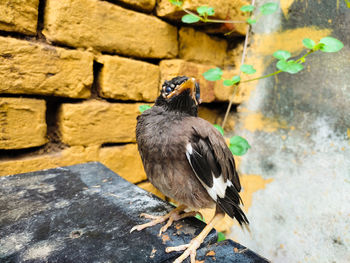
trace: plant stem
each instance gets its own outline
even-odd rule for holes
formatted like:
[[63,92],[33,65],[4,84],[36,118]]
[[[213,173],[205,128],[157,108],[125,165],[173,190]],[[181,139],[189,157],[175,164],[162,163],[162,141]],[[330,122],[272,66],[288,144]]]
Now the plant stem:
[[[225,124],[226,124],[227,118],[232,106],[234,97],[236,94],[237,89],[239,84],[241,83],[245,83],[253,81],[267,78],[278,74],[284,71],[280,70],[278,70],[278,71],[252,79],[241,81],[236,85],[234,86],[234,90],[231,96],[229,104],[222,124],[222,128],[224,128]],[[246,48],[247,39],[248,33],[247,33],[245,42],[242,56],[242,60],[241,65],[245,64],[244,63],[244,60]],[[312,53],[316,51],[313,50],[309,50],[305,55],[299,58],[296,62],[302,62],[302,60]]]
[[219,23],[233,23],[231,24],[238,23],[246,23],[246,21],[242,21],[228,20],[211,19],[210,19],[206,19],[204,22]]
[[309,50],[305,55],[301,57],[297,60],[296,61],[296,62],[300,62],[301,61],[306,57],[315,51],[313,50]]
[[244,83],[253,81],[262,79],[270,77],[278,74],[282,72],[282,70],[280,70],[275,72],[274,72],[267,75],[262,76],[257,78],[245,80],[240,82],[240,83]]
[[[235,96],[238,86],[239,85],[235,85],[233,92],[230,99],[229,104],[226,111],[224,119],[222,123],[222,128],[224,129],[230,111],[233,103],[233,100]],[[248,23],[247,28],[245,39],[242,56],[241,63],[243,66],[245,58],[248,44],[248,43],[250,28],[251,27]],[[255,0],[252,0],[251,5],[254,6],[255,4]],[[240,71],[240,73],[239,76],[241,73]]]
[[[257,78],[245,80],[244,81],[240,81],[240,83],[244,83],[253,81],[262,79],[270,77],[278,74],[284,71],[280,70],[278,70],[278,71],[262,76]],[[309,50],[305,55],[301,57],[297,60],[296,61],[296,62],[300,62],[309,55],[315,51],[313,50]]]

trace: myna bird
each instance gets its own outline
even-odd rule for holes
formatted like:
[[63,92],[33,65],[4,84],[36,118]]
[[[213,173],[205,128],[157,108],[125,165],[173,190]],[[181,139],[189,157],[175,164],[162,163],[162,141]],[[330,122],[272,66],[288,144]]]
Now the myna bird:
[[[133,227],[130,232],[143,229],[169,220],[160,230],[160,234],[165,231],[174,221],[187,217],[196,215],[199,209],[216,207],[215,215],[199,235],[188,244],[176,247],[166,247],[166,252],[185,250],[183,254],[174,261],[178,263],[190,256],[191,262],[195,262],[196,252],[205,238],[216,224],[227,214],[232,218],[236,218],[240,225],[247,225],[248,221],[240,206],[242,202],[239,194],[241,187],[233,156],[220,132],[211,124],[205,120],[197,116],[198,108],[200,101],[200,89],[194,78],[183,77],[176,77],[169,81],[165,81],[162,86],[160,95],[152,108],[145,111],[137,118],[136,134],[138,149],[142,159],[145,171],[150,182],[165,195],[177,201],[180,205],[165,216],[140,215],[153,220],[148,223]],[[184,212],[185,209],[189,209],[194,212]]]

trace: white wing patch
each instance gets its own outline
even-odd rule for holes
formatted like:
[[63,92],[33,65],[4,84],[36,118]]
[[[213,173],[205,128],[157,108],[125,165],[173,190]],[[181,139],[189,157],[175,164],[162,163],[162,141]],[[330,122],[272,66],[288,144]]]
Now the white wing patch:
[[218,195],[220,198],[224,198],[225,196],[226,191],[227,187],[231,187],[233,185],[231,181],[229,180],[228,179],[225,183],[223,176],[221,175],[217,178],[215,177],[213,173],[212,172],[213,181],[213,185],[214,186],[210,187],[203,182],[192,167],[190,155],[193,154],[193,149],[190,143],[189,142],[186,146],[186,155],[189,162],[195,174],[210,196],[214,201],[217,201]]
[[214,180],[212,181],[214,182],[213,185],[212,189],[213,189],[217,196],[219,196],[219,197],[224,199],[227,186],[227,182],[224,182],[223,176],[221,175],[217,178],[213,175]]
[[193,153],[193,149],[190,143],[189,142],[186,146],[186,154],[188,158],[189,156],[189,155]]

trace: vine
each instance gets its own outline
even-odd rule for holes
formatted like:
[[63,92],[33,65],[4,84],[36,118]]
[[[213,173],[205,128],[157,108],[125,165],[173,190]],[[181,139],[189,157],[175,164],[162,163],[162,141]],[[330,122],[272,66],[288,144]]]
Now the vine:
[[[292,59],[291,52],[284,50],[278,50],[273,53],[273,57],[277,59],[276,66],[278,70],[274,72],[255,78],[246,77],[257,72],[253,65],[244,64],[250,30],[250,26],[258,22],[261,17],[266,15],[270,15],[276,12],[279,6],[275,3],[271,2],[263,4],[255,14],[251,14],[255,9],[255,0],[252,0],[251,5],[245,5],[240,8],[241,11],[251,15],[244,21],[224,20],[209,18],[215,15],[215,11],[213,7],[207,6],[201,6],[196,8],[197,14],[183,7],[183,1],[177,0],[168,0],[174,5],[182,9],[186,14],[181,19],[183,23],[191,24],[200,22],[207,23],[247,23],[248,25],[244,45],[240,69],[240,73],[229,79],[222,79],[223,70],[218,67],[210,69],[202,74],[207,81],[217,81],[221,80],[223,85],[228,87],[233,86],[233,92],[230,98],[229,102],[222,125],[214,125],[224,136],[224,128],[236,94],[240,84],[259,80],[283,73],[295,74],[304,69],[304,65],[307,57],[313,53],[318,51],[330,53],[340,51],[344,46],[342,42],[335,38],[329,36],[321,39],[317,44],[311,38],[303,38],[302,43],[307,50],[304,55],[297,59]],[[229,147],[233,155],[243,156],[248,150],[250,146],[246,139],[239,136],[234,136],[230,138]],[[149,105],[143,105],[139,107],[141,112],[149,108]],[[232,31],[227,33],[229,35]],[[243,77],[240,76],[244,73]],[[348,3],[348,0],[344,0]]]

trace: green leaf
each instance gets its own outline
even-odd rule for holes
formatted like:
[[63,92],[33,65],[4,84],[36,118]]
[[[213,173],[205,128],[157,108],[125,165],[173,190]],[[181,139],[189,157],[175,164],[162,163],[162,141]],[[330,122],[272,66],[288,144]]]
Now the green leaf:
[[278,59],[281,60],[286,60],[291,57],[291,53],[287,51],[283,50],[277,50],[277,51],[273,53],[273,56]]
[[235,84],[241,81],[241,77],[239,76],[235,76],[232,78],[233,84]]
[[240,76],[235,76],[230,80],[224,80],[223,83],[224,86],[231,86],[240,82],[241,79]]
[[295,74],[302,70],[304,67],[303,65],[293,60],[287,61],[283,60],[279,60],[276,65],[278,69],[282,70],[283,72],[287,72],[291,74]]
[[313,47],[313,50],[316,51],[320,50],[322,46],[323,48],[324,44],[323,43],[319,43]]
[[220,135],[224,135],[224,131],[222,127],[220,125],[214,124],[213,126],[222,134]]
[[254,6],[252,5],[245,5],[243,6],[239,9],[243,12],[252,12],[254,10]]
[[248,74],[254,74],[256,71],[252,65],[243,64],[242,66],[241,64],[240,70],[245,73]]
[[273,13],[277,11],[278,9],[278,4],[276,3],[270,2],[272,3],[267,3],[263,4],[260,8],[260,12],[264,15],[272,14]]
[[151,106],[144,104],[146,105],[140,105],[139,107],[139,111],[142,113],[147,110],[151,108]]
[[205,6],[201,6],[197,8],[197,11],[200,16],[206,16],[204,15],[211,16],[215,14],[214,8],[212,7]]
[[199,21],[200,21],[200,17],[195,15],[189,14],[187,14],[183,16],[181,20],[183,21],[181,22],[188,23],[195,23]]
[[303,45],[307,48],[309,49],[313,49],[316,44],[315,43],[312,39],[308,38],[304,38],[302,41]]
[[240,156],[245,154],[251,146],[249,144],[247,140],[240,136],[234,136],[230,138],[230,143],[229,148],[231,151],[233,155],[235,155]]
[[232,78],[233,84],[239,83],[241,79],[240,76],[235,76]]
[[234,85],[233,81],[231,80],[227,80],[227,79],[223,81],[223,85],[226,86],[230,86]]
[[342,42],[335,38],[331,37],[325,37],[320,40],[320,43],[325,45],[320,47],[320,50],[323,52],[329,52],[329,53],[333,52],[337,52],[341,50],[344,46],[344,45]]
[[216,81],[221,79],[223,72],[220,68],[216,67],[218,68],[214,68],[210,69],[204,73],[202,74],[206,80],[212,81]]
[[205,219],[201,217],[201,215],[197,213],[195,217],[196,218],[201,221],[205,223]]
[[178,0],[169,0],[169,2],[176,6],[182,6],[183,2]]
[[226,237],[224,233],[220,232],[217,233],[218,237],[217,242],[223,241],[226,240]]
[[248,24],[252,25],[256,23],[258,21],[255,19],[249,18],[246,20]]

